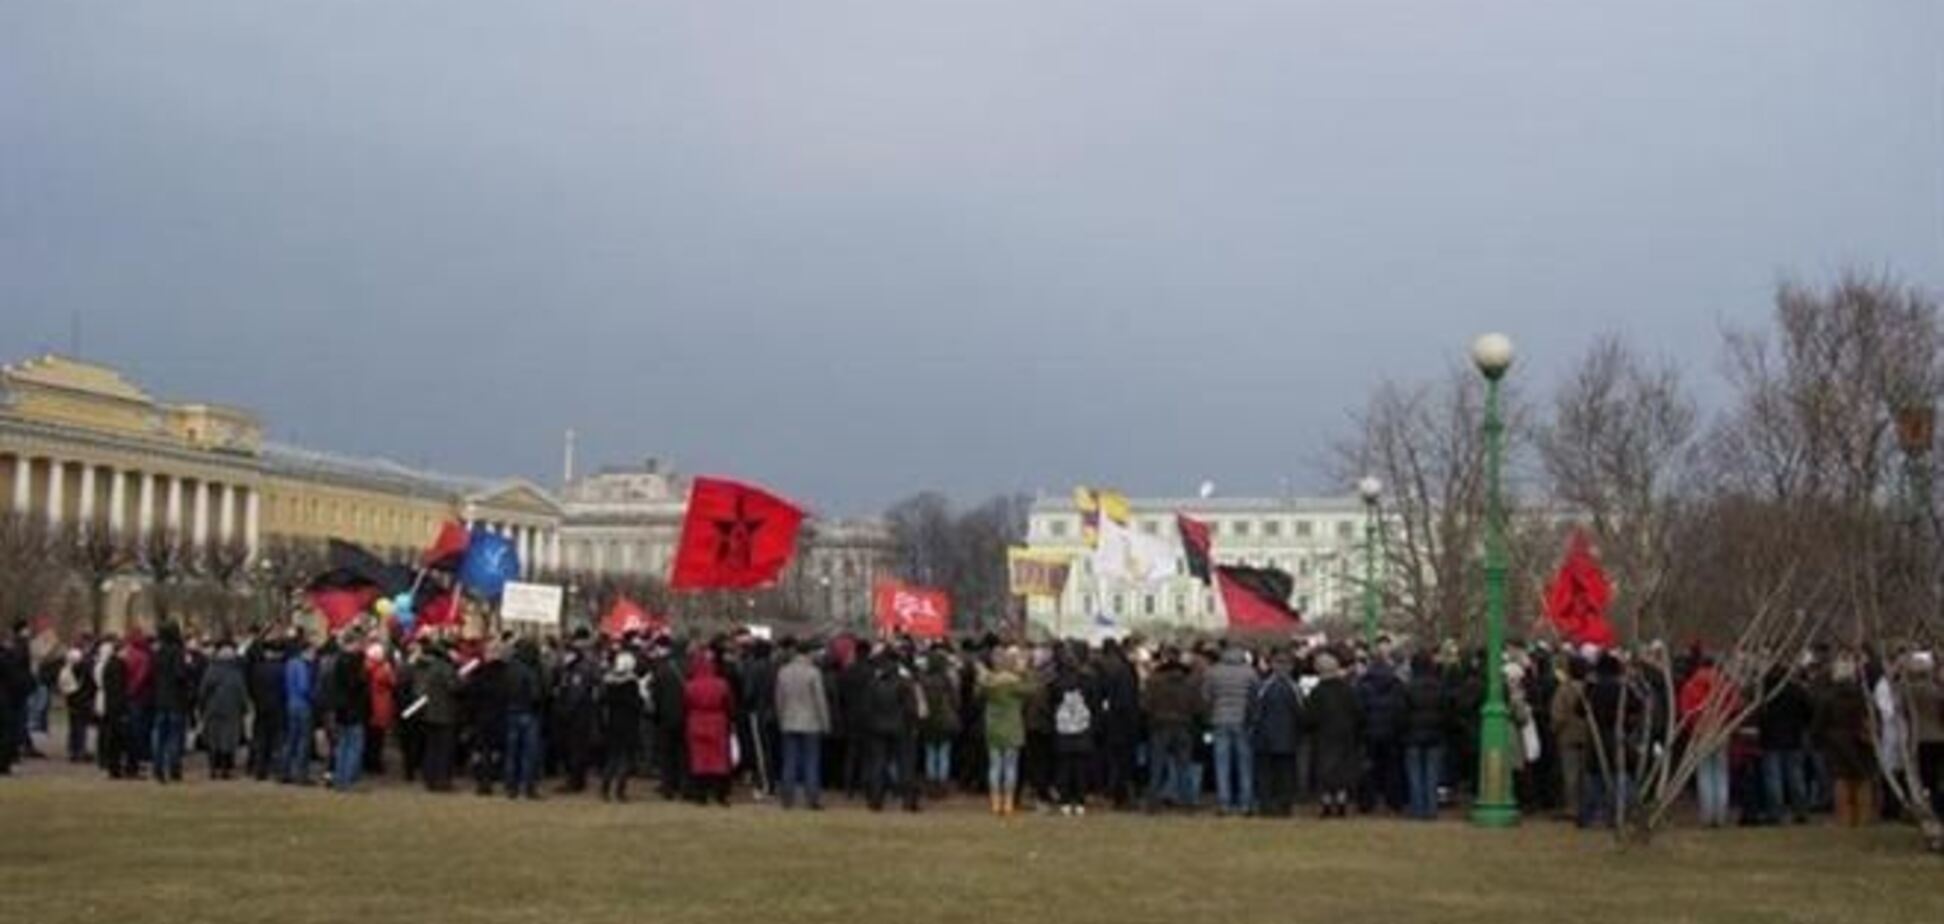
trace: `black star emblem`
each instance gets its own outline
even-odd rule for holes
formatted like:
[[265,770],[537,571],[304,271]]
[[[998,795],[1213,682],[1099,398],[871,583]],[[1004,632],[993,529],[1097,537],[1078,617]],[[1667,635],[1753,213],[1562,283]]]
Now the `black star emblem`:
[[735,508],[732,518],[714,520],[718,534],[716,552],[717,561],[735,570],[746,570],[752,567],[754,540],[756,533],[763,525],[763,519],[749,516],[745,509],[746,497],[738,493],[735,502]]

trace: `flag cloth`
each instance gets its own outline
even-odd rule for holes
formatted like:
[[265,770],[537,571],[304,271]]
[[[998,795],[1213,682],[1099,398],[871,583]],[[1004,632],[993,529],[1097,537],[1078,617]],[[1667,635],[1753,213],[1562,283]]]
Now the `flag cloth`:
[[518,552],[509,539],[477,526],[470,534],[467,550],[458,570],[457,577],[465,590],[485,600],[496,601],[502,596],[506,582],[518,579],[520,568]]
[[773,583],[794,556],[797,535],[805,513],[800,507],[758,487],[724,479],[700,477],[693,482],[669,585],[678,590],[755,588]]
[[1177,572],[1178,543],[1157,536],[1135,531],[1129,524],[1117,522],[1112,517],[1102,517],[1098,524],[1099,541],[1092,557],[1093,569],[1096,576],[1104,580],[1139,586],[1151,586],[1170,580]]
[[906,585],[898,580],[879,580],[874,587],[875,624],[881,635],[907,635],[917,638],[944,639],[950,632],[951,601],[948,593],[942,590]]
[[1008,570],[1010,593],[1015,596],[1036,597],[1061,597],[1071,574],[1073,556],[1068,552],[1038,550],[1022,547],[1010,547],[1008,551]]
[[1563,638],[1574,644],[1591,644],[1604,648],[1611,647],[1617,639],[1606,614],[1612,595],[1611,585],[1594,555],[1590,540],[1583,530],[1574,531],[1564,561],[1546,593],[1546,616]]
[[1189,574],[1205,585],[1211,583],[1212,539],[1208,523],[1177,513],[1177,525],[1184,551],[1186,566]]
[[415,626],[417,631],[433,628],[457,626],[462,624],[461,611],[458,596],[449,591],[438,591],[417,605]]
[[1301,615],[1287,604],[1293,588],[1293,580],[1288,573],[1276,568],[1259,568],[1243,566],[1215,566],[1215,583],[1221,596],[1230,631],[1255,632],[1282,632],[1295,629],[1301,622]]
[[620,638],[631,632],[642,634],[652,634],[666,629],[668,623],[664,618],[650,614],[646,609],[625,595],[619,595],[602,618],[601,631],[611,637]]
[[360,582],[376,587],[382,595],[389,597],[410,591],[414,582],[414,574],[410,568],[388,562],[359,545],[337,539],[329,539],[327,551],[327,564],[330,571],[342,574],[348,583]]
[[310,604],[324,618],[328,632],[335,634],[356,619],[370,607],[381,595],[379,589],[370,585],[352,587],[315,586],[305,592]]
[[1081,516],[1081,537],[1084,545],[1090,548],[1096,547],[1099,541],[1101,520],[1106,520],[1125,525],[1131,521],[1131,506],[1125,495],[1117,491],[1079,486],[1074,489],[1074,502]]
[[449,570],[456,569],[462,561],[470,542],[470,534],[462,521],[446,519],[432,544],[426,549],[421,559],[421,567]]

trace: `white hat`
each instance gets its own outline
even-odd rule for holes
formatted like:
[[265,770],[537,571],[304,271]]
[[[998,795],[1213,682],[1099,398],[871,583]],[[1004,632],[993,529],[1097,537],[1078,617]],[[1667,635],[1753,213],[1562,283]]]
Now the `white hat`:
[[373,643],[366,648],[365,653],[368,660],[382,660],[386,654],[381,644]]

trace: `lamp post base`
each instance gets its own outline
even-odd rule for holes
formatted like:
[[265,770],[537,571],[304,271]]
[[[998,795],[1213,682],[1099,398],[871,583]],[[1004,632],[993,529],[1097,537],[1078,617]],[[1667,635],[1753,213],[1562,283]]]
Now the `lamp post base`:
[[1471,813],[1472,820],[1477,826],[1495,828],[1511,827],[1519,823],[1520,813],[1513,784],[1513,769],[1517,761],[1511,721],[1503,702],[1488,702],[1482,714],[1478,796]]

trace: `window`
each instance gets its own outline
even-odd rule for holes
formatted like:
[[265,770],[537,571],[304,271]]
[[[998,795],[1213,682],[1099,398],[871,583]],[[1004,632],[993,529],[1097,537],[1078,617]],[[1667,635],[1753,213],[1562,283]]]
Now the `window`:
[[1300,538],[1309,538],[1312,534],[1312,525],[1311,521],[1299,519],[1295,521],[1295,535]]
[[1300,595],[1297,601],[1297,611],[1300,613],[1305,613],[1309,611],[1311,607],[1311,598],[1307,595]]
[[1158,521],[1151,519],[1146,519],[1141,521],[1140,526],[1141,531],[1148,535],[1158,535],[1159,531],[1159,526]]
[[1353,522],[1346,520],[1340,521],[1336,524],[1336,534],[1338,539],[1350,539],[1353,535]]
[[1250,521],[1244,520],[1238,520],[1233,522],[1233,531],[1236,536],[1241,537],[1246,537],[1250,535],[1251,531],[1251,526]]
[[1068,530],[1068,522],[1064,519],[1055,519],[1048,522],[1048,531],[1051,536],[1058,538],[1067,536]]
[[1083,610],[1088,613],[1095,612],[1095,596],[1090,593],[1083,596]]
[[1155,595],[1149,594],[1144,596],[1143,605],[1143,610],[1144,614],[1151,617],[1155,615],[1156,609],[1156,599]]
[[1296,560],[1297,572],[1299,576],[1307,578],[1312,574],[1312,564],[1310,559],[1306,556],[1298,556]]
[[1263,522],[1262,527],[1262,532],[1265,537],[1276,538],[1281,536],[1282,532],[1282,521],[1271,519]]
[[1177,594],[1173,600],[1173,607],[1176,614],[1186,614],[1188,610],[1185,596]]
[[1117,593],[1112,596],[1112,603],[1111,614],[1117,616],[1123,613],[1125,609],[1125,598],[1123,594]]

